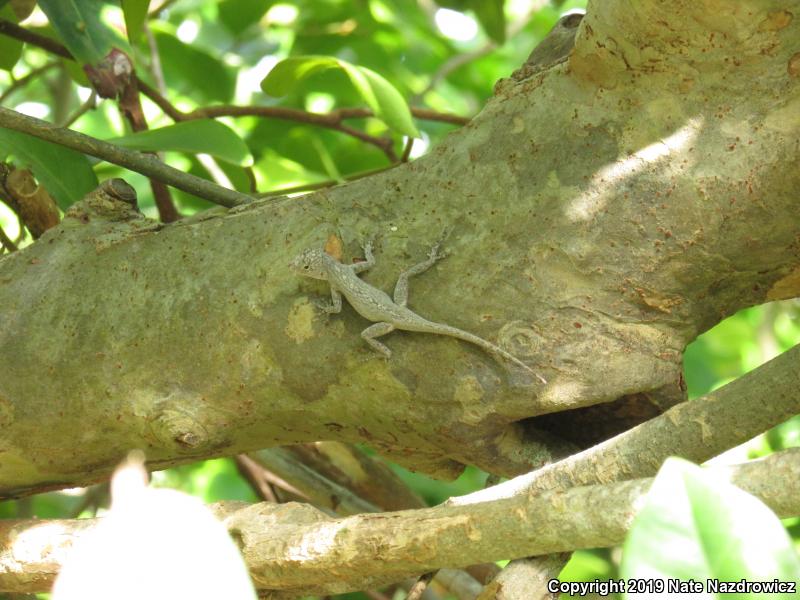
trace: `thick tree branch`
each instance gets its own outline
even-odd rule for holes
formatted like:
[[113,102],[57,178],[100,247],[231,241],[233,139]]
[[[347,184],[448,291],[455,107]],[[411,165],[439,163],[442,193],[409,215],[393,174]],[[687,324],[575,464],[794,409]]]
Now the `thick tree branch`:
[[67,147],[143,174],[189,193],[227,207],[231,207],[252,201],[252,197],[224,188],[206,180],[170,167],[151,155],[129,150],[69,129],[60,128],[47,122],[0,107],[0,127],[4,127],[34,136],[49,142]]
[[[216,511],[237,539],[257,588],[295,595],[341,593],[391,583],[418,572],[523,556],[615,545],[621,543],[641,504],[640,500],[652,484],[652,479],[637,479],[620,483],[575,487],[568,490],[519,495],[462,506],[446,506],[393,513],[362,514],[342,519],[331,519],[316,510],[302,505],[220,505]],[[69,547],[89,531],[96,520],[71,521],[11,520],[0,523],[0,590],[11,592],[47,592]],[[759,498],[783,518],[800,514],[800,448],[731,468],[712,468],[717,476],[730,478],[735,484]]]
[[[686,344],[725,316],[745,307],[798,294],[800,287],[797,121],[794,117],[800,91],[792,65],[800,20],[769,17],[784,8],[777,0],[759,0],[747,15],[733,7],[719,19],[737,35],[716,35],[710,49],[708,21],[696,17],[721,12],[711,1],[673,4],[666,28],[662,19],[634,19],[615,3],[600,3],[595,17],[579,25],[574,51],[561,63],[508,80],[479,115],[418,161],[302,198],[253,203],[223,215],[213,212],[170,227],[113,221],[82,203],[46,240],[0,260],[0,315],[7,326],[0,329],[0,419],[3,425],[1,477],[9,493],[103,478],[127,448],[147,446],[153,463],[164,466],[208,456],[321,439],[368,443],[397,462],[440,476],[454,476],[468,462],[505,476],[531,471],[571,445],[586,447],[659,414],[682,400],[681,357]],[[477,349],[448,338],[399,332],[386,339],[394,353],[390,361],[374,360],[358,335],[369,323],[349,309],[327,319],[313,305],[327,287],[292,276],[286,264],[297,253],[338,234],[344,262],[360,258],[359,241],[375,236],[377,264],[364,279],[388,291],[401,271],[421,257],[449,226],[448,259],[412,282],[411,306],[422,316],[463,328],[502,346],[548,379],[546,389],[532,387]],[[90,421],[105,435],[76,449],[70,433]],[[648,30],[618,35],[607,28],[616,20]],[[635,36],[640,45],[619,45]]]
[[467,503],[492,498],[615,481],[652,476],[668,456],[679,456],[697,463],[701,463],[758,435],[800,413],[800,344],[730,383],[700,398],[677,405],[661,415],[587,450],[531,473],[472,494],[454,499],[455,503]]

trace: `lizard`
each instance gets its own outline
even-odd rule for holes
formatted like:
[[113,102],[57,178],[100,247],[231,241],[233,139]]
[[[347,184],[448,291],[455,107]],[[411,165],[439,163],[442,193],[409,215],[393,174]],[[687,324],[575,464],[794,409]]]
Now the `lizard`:
[[505,359],[531,373],[540,381],[546,384],[546,380],[523,362],[498,346],[476,335],[449,325],[428,320],[407,308],[409,284],[409,278],[424,272],[447,255],[439,252],[440,244],[433,245],[426,260],[401,273],[396,283],[393,298],[357,276],[372,267],[376,261],[372,251],[372,242],[367,242],[362,246],[366,260],[348,265],[338,261],[321,249],[306,249],[294,258],[289,265],[291,269],[300,275],[329,282],[332,302],[320,304],[320,308],[328,314],[339,313],[342,308],[342,295],[357,312],[373,324],[362,331],[361,336],[369,346],[389,360],[393,353],[387,346],[375,339],[396,330],[430,333],[453,337],[476,345],[494,357]]

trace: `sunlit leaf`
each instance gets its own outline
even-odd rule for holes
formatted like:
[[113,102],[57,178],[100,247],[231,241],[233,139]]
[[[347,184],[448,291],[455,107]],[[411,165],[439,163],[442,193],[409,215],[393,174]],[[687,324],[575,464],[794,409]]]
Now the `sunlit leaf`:
[[94,65],[106,56],[113,47],[126,49],[127,45],[113,30],[101,21],[100,17],[102,5],[101,0],[39,0],[39,6],[47,16],[50,23],[58,35],[60,39],[76,59],[82,63]]
[[[654,581],[682,580],[706,583],[709,579],[723,581],[800,581],[800,560],[778,518],[757,498],[722,480],[716,481],[705,471],[681,459],[669,459],[661,469],[633,526],[624,547],[621,575],[626,579]],[[792,598],[797,596],[776,594],[770,598]],[[627,598],[639,598],[647,595],[627,593]],[[744,594],[736,597],[743,598],[755,597]],[[717,597],[706,593],[705,598]]]
[[[0,69],[11,70],[16,64],[22,53],[23,43],[20,41],[4,35],[0,35]],[[0,8],[0,17],[15,23],[17,22],[17,18],[11,6],[7,5]]]
[[150,0],[121,0],[121,4],[124,15],[128,38],[132,43],[138,38],[142,31],[148,11]]
[[218,17],[220,22],[233,33],[240,34],[252,25],[257,24],[267,11],[275,2],[275,0],[248,0],[246,3],[241,0],[222,0],[218,5]]
[[56,200],[61,208],[65,209],[98,186],[97,179],[86,156],[65,147],[47,142],[20,132],[0,128],[0,156],[12,156],[17,166],[30,168],[36,178]]
[[172,34],[161,31],[154,34],[160,53],[165,79],[169,84],[172,91],[186,94],[196,103],[215,101],[225,103],[232,99],[235,86],[235,78],[232,71],[224,66],[219,57],[215,57],[200,49],[183,43]]
[[208,119],[186,121],[156,129],[134,133],[108,141],[127,148],[145,151],[178,151],[192,154],[205,153],[241,166],[250,166],[253,162],[249,149],[242,139],[231,129],[222,123]]
[[506,39],[506,23],[503,8],[504,0],[472,0],[467,4],[473,11],[477,19],[486,33],[488,37],[498,44],[503,44]]
[[352,84],[367,105],[372,109],[376,116],[385,122],[391,128],[405,135],[415,137],[419,136],[407,104],[401,94],[383,77],[371,70],[364,67],[357,66],[337,58],[325,56],[300,56],[285,59],[277,64],[260,83],[264,92],[273,96],[283,96],[290,92],[303,80],[315,73],[330,69],[340,69],[348,76]]

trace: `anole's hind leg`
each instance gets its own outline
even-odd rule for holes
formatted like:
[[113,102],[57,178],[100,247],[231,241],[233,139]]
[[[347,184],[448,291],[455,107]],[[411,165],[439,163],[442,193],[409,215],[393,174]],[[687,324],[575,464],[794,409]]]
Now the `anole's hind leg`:
[[361,337],[375,350],[388,359],[391,357],[392,352],[387,346],[375,339],[376,338],[387,334],[393,331],[396,328],[391,323],[385,322],[380,322],[372,325],[361,332]]
[[446,253],[439,253],[439,244],[437,244],[431,249],[428,259],[420,263],[401,273],[396,284],[394,292],[394,302],[401,306],[406,306],[408,299],[409,277],[420,274],[432,267],[437,261],[446,257]]

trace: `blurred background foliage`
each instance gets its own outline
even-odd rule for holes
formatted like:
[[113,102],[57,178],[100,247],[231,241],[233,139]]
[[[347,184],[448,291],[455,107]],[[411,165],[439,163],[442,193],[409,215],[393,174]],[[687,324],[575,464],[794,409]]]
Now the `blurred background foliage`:
[[[282,58],[303,55],[329,56],[373,70],[393,85],[411,106],[469,118],[491,97],[494,83],[520,66],[562,13],[586,2],[430,0],[299,0],[278,2],[270,0],[156,0],[143,3],[149,13],[128,41],[138,74],[184,112],[218,104],[289,107],[317,113],[366,105],[343,71],[329,70],[313,76],[282,97],[270,97],[261,90],[261,81]],[[393,167],[393,161],[381,149],[338,131],[301,122],[245,116],[219,119],[243,141],[250,156],[240,164],[219,158],[226,134],[207,136],[208,155],[170,150],[163,158],[175,167],[244,191],[268,194],[334,184],[366,172]],[[63,125],[104,140],[131,134],[113,101],[96,101],[85,77],[73,64],[28,44],[19,47],[0,37],[0,105]],[[751,308],[729,317],[686,348],[684,363],[690,398],[700,396],[742,375],[800,341],[800,302],[788,301]],[[217,459],[155,473],[154,484],[183,490],[210,502],[225,499],[257,501],[256,495],[231,459]],[[0,504],[0,517],[89,517],[107,505],[107,487],[102,485],[86,489],[49,493]],[[487,475],[471,467],[455,482],[441,482],[392,466],[430,505],[483,487]],[[618,576],[619,550],[577,551],[562,578],[581,582]],[[739,461],[800,444],[800,419],[796,418],[728,454],[725,458]],[[92,159],[91,166],[98,178],[123,177],[137,189],[141,209],[150,216],[158,217],[146,177]],[[444,121],[415,119],[421,138],[412,146],[411,159],[421,156],[457,126]],[[407,141],[377,118],[355,119],[352,124],[372,136],[389,138],[394,152],[400,156]],[[124,38],[126,17],[118,3],[92,1],[102,24]],[[31,242],[8,207],[0,202],[0,226],[21,246]],[[211,207],[206,201],[172,189],[179,212],[185,215]],[[21,25],[50,37],[59,37],[38,7]],[[158,106],[145,97],[143,107],[151,130],[173,124]],[[784,521],[797,546],[800,542],[800,520]],[[0,1],[0,17],[16,20],[8,3]],[[14,158],[13,148],[0,153]]]

